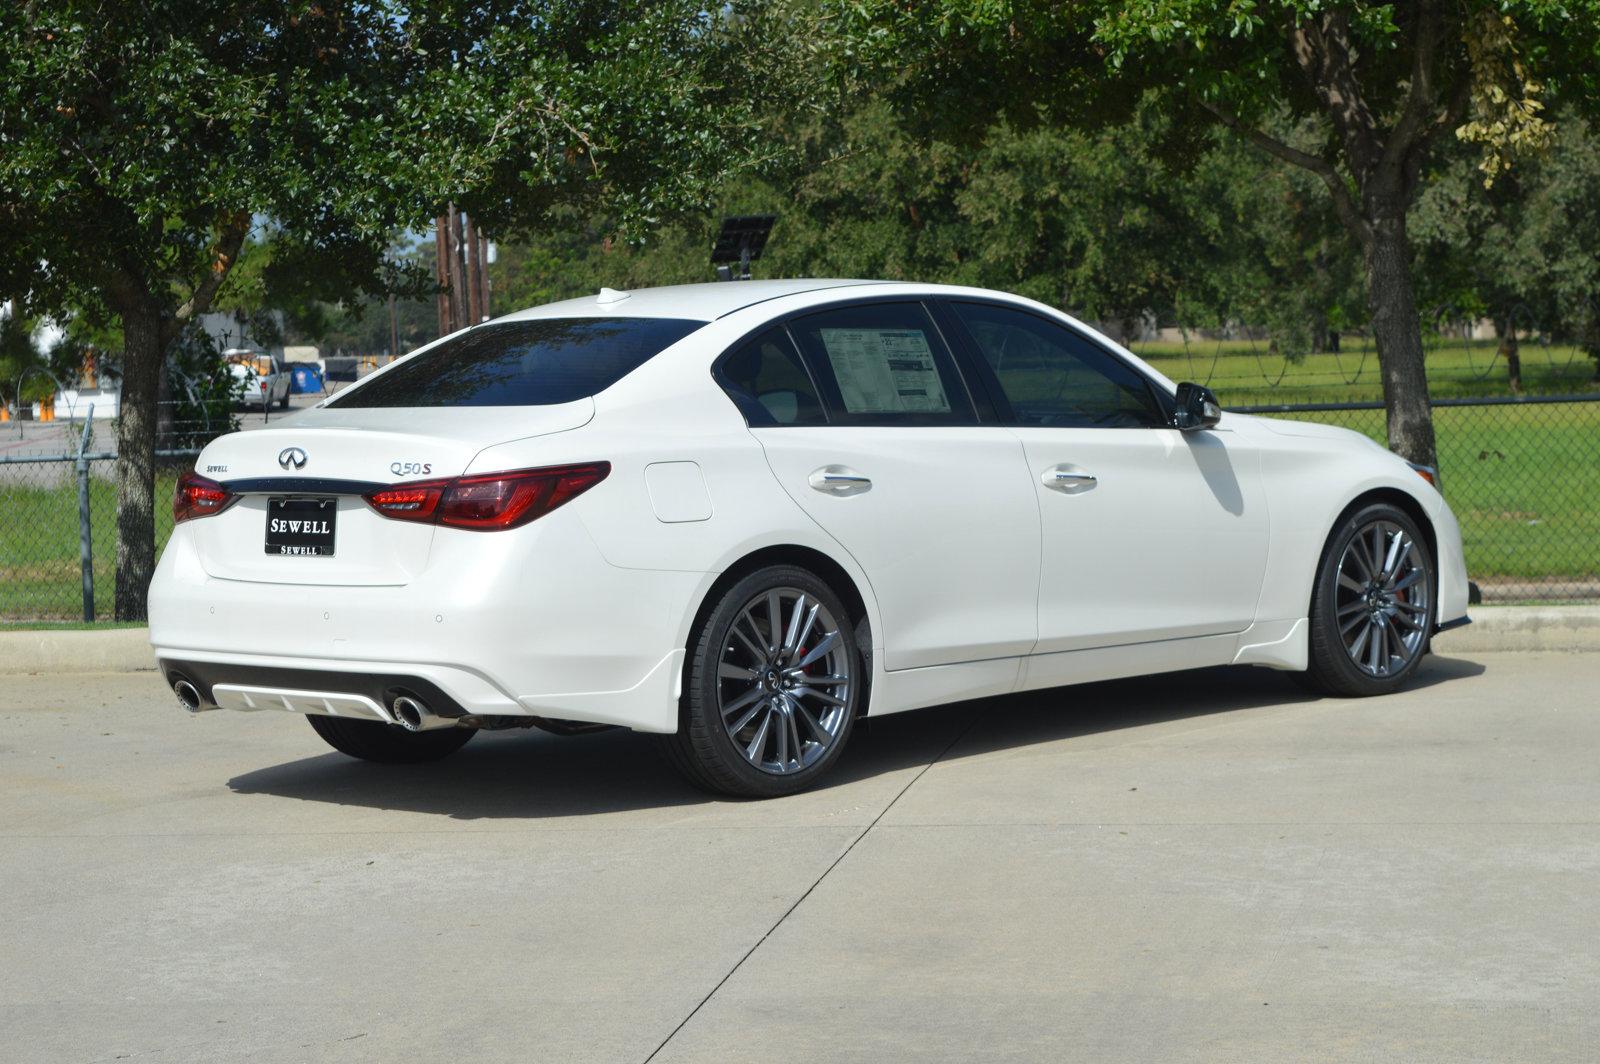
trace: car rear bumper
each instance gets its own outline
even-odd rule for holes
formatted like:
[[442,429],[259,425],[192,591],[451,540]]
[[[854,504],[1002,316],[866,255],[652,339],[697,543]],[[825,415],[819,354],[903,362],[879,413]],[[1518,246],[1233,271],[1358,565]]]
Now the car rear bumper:
[[[158,567],[150,592],[151,643],[169,683],[180,676],[194,683],[206,708],[221,703],[237,708],[284,708],[306,713],[317,695],[350,696],[357,717],[367,702],[385,711],[398,690],[418,696],[439,714],[544,716],[661,732],[676,731],[685,623],[709,577],[703,573],[623,569],[604,561],[580,522],[559,512],[526,528],[491,534],[440,531],[423,571],[405,585],[364,586],[275,583],[213,578],[202,568],[188,523],[178,525]],[[216,685],[249,688],[258,707],[214,695]]]
[[[678,678],[684,651],[671,651],[631,689],[513,696],[482,675],[463,667],[391,662],[343,661],[181,651],[157,647],[158,665],[170,687],[184,680],[194,687],[199,700],[193,711],[228,709],[251,711],[272,710],[397,723],[393,710],[395,699],[405,695],[423,703],[431,713],[446,718],[474,716],[544,716],[653,731],[675,731]],[[662,705],[673,708],[670,727],[663,724]]]

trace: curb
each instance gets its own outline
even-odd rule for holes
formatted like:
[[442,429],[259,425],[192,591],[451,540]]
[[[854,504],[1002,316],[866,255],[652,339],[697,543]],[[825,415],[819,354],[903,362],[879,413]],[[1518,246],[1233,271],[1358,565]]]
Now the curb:
[[[1478,606],[1472,612],[1473,624],[1436,635],[1432,645],[1438,653],[1450,655],[1508,651],[1600,652],[1600,605],[1575,606]],[[0,675],[55,672],[66,673],[154,671],[155,663],[147,628],[129,628],[97,631],[64,630],[0,631]]]
[[1435,635],[1432,646],[1440,654],[1465,654],[1501,651],[1560,651],[1571,652],[1600,651],[1600,605],[1564,606],[1491,606],[1475,606],[1470,612],[1472,624]]
[[0,674],[118,672],[153,671],[156,664],[146,627],[100,630],[48,630],[0,631]]

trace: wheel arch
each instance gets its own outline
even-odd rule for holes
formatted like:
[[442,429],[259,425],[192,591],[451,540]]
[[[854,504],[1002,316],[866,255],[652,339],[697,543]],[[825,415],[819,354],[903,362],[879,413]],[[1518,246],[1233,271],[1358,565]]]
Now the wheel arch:
[[[864,623],[870,623],[875,611],[863,589],[848,569],[826,553],[816,548],[792,543],[765,546],[742,555],[722,570],[700,597],[685,634],[685,648],[690,646],[708,614],[725,591],[750,573],[772,565],[789,564],[811,571],[828,585],[840,599],[849,614],[852,625],[858,628]],[[866,696],[860,700],[858,715],[864,714],[869,701],[875,655],[868,646]]]
[[[1407,492],[1395,487],[1377,487],[1361,492],[1336,514],[1326,530],[1317,560],[1318,572],[1326,557],[1334,535],[1347,518],[1365,506],[1380,502],[1394,505],[1412,519],[1423,534],[1436,571],[1439,559],[1437,534],[1433,521],[1421,501]],[[1306,601],[1308,613],[1310,606],[1310,593]],[[1312,586],[1314,591],[1316,579],[1313,575]]]

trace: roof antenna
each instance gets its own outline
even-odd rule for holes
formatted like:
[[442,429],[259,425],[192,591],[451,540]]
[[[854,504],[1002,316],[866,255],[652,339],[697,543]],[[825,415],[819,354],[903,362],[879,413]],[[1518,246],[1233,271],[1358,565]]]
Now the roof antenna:
[[[763,215],[733,216],[725,218],[713,246],[711,257],[719,281],[751,280],[750,264],[760,257],[777,217],[774,213]],[[734,274],[733,263],[738,263],[738,273]]]

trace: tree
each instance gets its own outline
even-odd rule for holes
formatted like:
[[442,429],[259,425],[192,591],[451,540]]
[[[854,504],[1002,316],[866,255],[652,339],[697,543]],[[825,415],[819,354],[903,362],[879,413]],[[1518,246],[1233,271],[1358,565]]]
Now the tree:
[[1573,104],[1593,102],[1600,50],[1600,4],[1526,0],[1424,0],[1390,4],[1296,0],[1152,0],[1139,4],[1101,0],[1072,4],[946,0],[908,6],[900,0],[859,0],[847,6],[852,31],[894,75],[907,109],[959,128],[1000,110],[1017,120],[1088,126],[1122,120],[1145,88],[1161,91],[1174,122],[1165,149],[1175,155],[1194,152],[1207,125],[1221,124],[1276,159],[1303,169],[1322,181],[1341,222],[1362,251],[1368,314],[1380,357],[1391,447],[1416,462],[1437,462],[1413,282],[1406,212],[1417,194],[1429,149],[1449,134],[1482,146],[1484,180],[1493,181],[1521,153],[1543,147],[1551,130],[1542,113],[1546,92],[1565,92]]
[[1458,158],[1449,158],[1419,198],[1412,215],[1424,305],[1438,305],[1466,316],[1492,316],[1514,387],[1517,391],[1517,331],[1537,329],[1542,334],[1576,341],[1592,356],[1600,377],[1600,259],[1594,252],[1600,244],[1600,140],[1582,118],[1559,111],[1551,150],[1486,188]]
[[624,288],[710,279],[707,250],[721,215],[778,210],[779,223],[756,270],[759,275],[899,278],[1004,288],[1041,300],[1117,330],[1137,329],[1149,316],[1196,326],[1247,323],[1266,326],[1275,345],[1292,358],[1346,321],[1351,258],[1336,241],[1337,222],[1310,178],[1216,132],[1198,163],[1179,172],[1149,151],[1167,125],[1158,106],[1140,107],[1128,123],[1093,132],[999,121],[960,143],[922,137],[884,101],[868,96],[832,113],[772,123],[787,163],[757,182],[743,177],[721,189],[718,213],[692,216],[631,243],[617,237],[615,221],[565,214],[539,233],[501,248],[501,260],[492,271],[496,296],[507,310],[593,292],[600,286]]
[[700,187],[743,159],[754,133],[739,102],[760,95],[721,69],[737,42],[733,8],[638,0],[492,0],[467,6],[443,0],[183,0],[102,8],[69,0],[12,0],[0,7],[0,288],[41,313],[115,322],[123,339],[121,416],[119,422],[116,616],[141,619],[154,559],[153,495],[156,403],[163,357],[186,325],[212,306],[253,230],[271,228],[274,272],[325,299],[350,299],[404,285],[385,260],[392,233],[421,227],[452,199],[497,226],[532,228],[554,204],[608,201],[628,220],[656,217],[696,201]]
[[38,323],[27,316],[20,307],[15,307],[10,301],[0,300],[0,407],[9,402],[16,402],[19,408],[23,405],[28,383],[37,385],[37,381],[24,381],[22,391],[18,390],[18,380],[36,370],[45,368],[45,361],[38,347],[35,335]]

